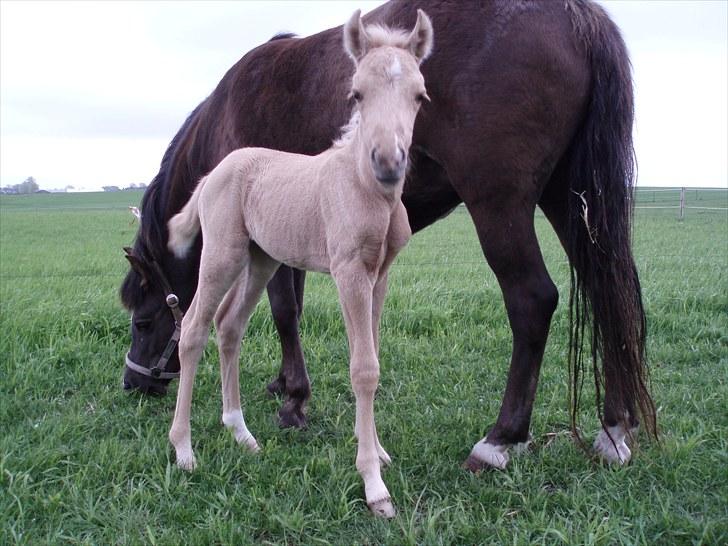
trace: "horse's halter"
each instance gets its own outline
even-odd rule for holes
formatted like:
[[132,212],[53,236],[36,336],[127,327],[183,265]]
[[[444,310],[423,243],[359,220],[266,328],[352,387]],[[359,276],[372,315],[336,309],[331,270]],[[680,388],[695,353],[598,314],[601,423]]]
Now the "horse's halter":
[[175,327],[174,331],[157,363],[149,369],[132,361],[129,356],[129,351],[125,356],[125,362],[126,366],[133,371],[142,375],[159,379],[174,379],[180,376],[180,372],[169,372],[165,371],[170,358],[180,339],[181,333],[181,325],[184,315],[179,306],[179,300],[176,294],[174,294],[168,281],[161,268],[156,261],[152,260],[151,265],[165,293],[165,300],[174,318],[175,323]]

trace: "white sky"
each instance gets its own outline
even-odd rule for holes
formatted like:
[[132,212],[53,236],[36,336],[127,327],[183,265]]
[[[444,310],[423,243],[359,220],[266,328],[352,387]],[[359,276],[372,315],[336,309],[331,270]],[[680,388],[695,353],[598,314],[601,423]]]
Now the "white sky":
[[[127,186],[131,183],[150,182],[156,173],[165,148],[190,111],[212,91],[223,75],[243,54],[281,30],[307,35],[344,23],[357,7],[367,12],[382,2],[347,1],[301,2],[118,2],[0,1],[0,186],[13,185],[33,175],[42,188],[100,189],[103,185]],[[602,0],[624,34],[634,67],[637,102],[636,139],[640,185],[728,187],[728,1]]]

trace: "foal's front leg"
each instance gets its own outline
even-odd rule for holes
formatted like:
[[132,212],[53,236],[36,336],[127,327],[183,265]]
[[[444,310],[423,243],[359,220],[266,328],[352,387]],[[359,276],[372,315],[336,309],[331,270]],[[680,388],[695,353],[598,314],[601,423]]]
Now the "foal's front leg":
[[346,326],[350,349],[350,376],[356,400],[356,414],[355,429],[358,439],[356,466],[364,482],[366,500],[369,507],[375,514],[385,517],[393,517],[396,511],[391,501],[389,492],[381,477],[380,461],[375,430],[373,404],[379,378],[379,365],[372,330],[372,311],[374,280],[362,264],[347,266],[334,273]]

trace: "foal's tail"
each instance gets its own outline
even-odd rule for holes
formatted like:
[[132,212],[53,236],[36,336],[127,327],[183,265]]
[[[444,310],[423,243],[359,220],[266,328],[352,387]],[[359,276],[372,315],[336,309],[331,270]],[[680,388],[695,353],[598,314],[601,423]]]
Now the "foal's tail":
[[[582,4],[573,15],[575,26],[586,48],[592,76],[591,93],[583,121],[559,169],[559,173],[568,184],[568,215],[565,246],[570,260],[571,286],[569,303],[570,325],[569,361],[571,381],[572,428],[576,433],[576,417],[585,367],[585,347],[589,348],[595,380],[597,408],[601,422],[615,419],[628,430],[635,426],[638,414],[650,436],[657,437],[656,412],[649,390],[645,357],[646,324],[639,279],[632,253],[633,189],[636,169],[632,137],[634,102],[630,63],[625,45],[618,29],[601,8],[593,4]],[[602,414],[602,392],[606,386],[607,415]]]
[[200,222],[198,205],[200,194],[208,177],[203,177],[200,181],[192,195],[187,203],[180,212],[171,218],[168,223],[168,241],[167,245],[170,251],[174,253],[177,258],[184,258],[192,245],[196,237],[200,230]]

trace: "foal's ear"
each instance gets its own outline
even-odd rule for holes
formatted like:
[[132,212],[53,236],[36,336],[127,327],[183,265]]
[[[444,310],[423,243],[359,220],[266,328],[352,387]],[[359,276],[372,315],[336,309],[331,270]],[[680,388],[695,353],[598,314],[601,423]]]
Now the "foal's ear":
[[408,39],[408,45],[411,52],[414,56],[419,64],[428,57],[432,50],[434,37],[434,33],[431,21],[428,15],[422,9],[418,9],[417,12],[418,15],[416,24]]
[[344,46],[346,51],[356,64],[366,54],[369,44],[368,36],[361,20],[361,10],[356,10],[344,27]]

